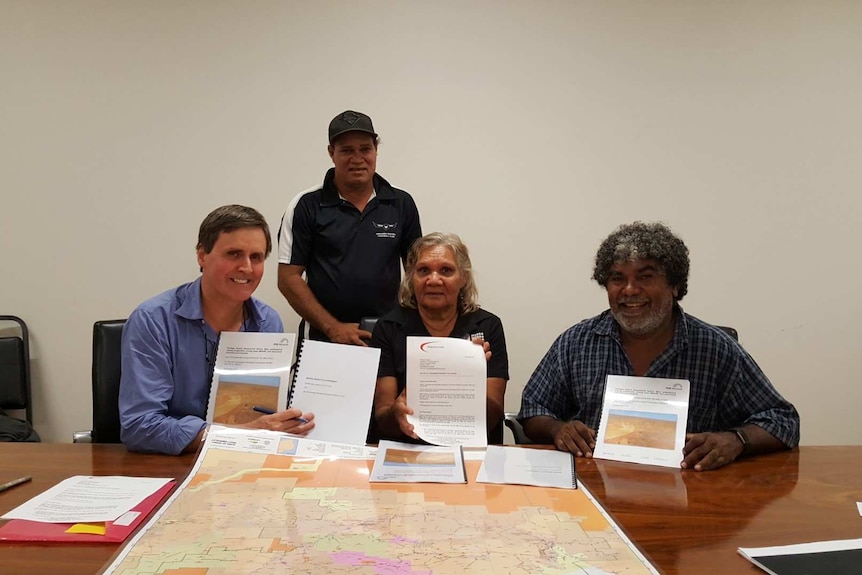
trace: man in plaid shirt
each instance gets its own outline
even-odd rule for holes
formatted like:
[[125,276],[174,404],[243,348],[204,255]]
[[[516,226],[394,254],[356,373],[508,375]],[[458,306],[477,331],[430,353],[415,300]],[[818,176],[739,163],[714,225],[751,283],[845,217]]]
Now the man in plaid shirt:
[[741,456],[795,447],[799,441],[799,415],[795,408],[779,394],[750,355],[729,334],[684,312],[678,302],[686,295],[689,267],[688,248],[664,224],[635,222],[618,228],[604,241],[597,252],[593,278],[607,290],[610,309],[593,318],[578,323],[559,336],[539,364],[524,389],[519,417],[525,432],[534,442],[553,443],[558,449],[591,458],[602,408],[606,375],[618,375],[690,380],[688,426],[681,467],[700,471],[721,467]]

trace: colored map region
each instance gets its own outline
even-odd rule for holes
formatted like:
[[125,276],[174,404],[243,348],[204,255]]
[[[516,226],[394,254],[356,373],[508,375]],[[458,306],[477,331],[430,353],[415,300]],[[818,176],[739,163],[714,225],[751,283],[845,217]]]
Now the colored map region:
[[[560,575],[570,573],[593,575],[654,573],[584,491],[495,484],[381,484],[368,482],[372,460],[310,458],[282,453],[293,451],[295,440],[280,443],[277,455],[208,448],[187,483],[107,572],[119,574],[211,575],[222,574],[300,573],[370,575],[493,574],[530,574]],[[468,461],[468,477],[474,478],[480,462]]]

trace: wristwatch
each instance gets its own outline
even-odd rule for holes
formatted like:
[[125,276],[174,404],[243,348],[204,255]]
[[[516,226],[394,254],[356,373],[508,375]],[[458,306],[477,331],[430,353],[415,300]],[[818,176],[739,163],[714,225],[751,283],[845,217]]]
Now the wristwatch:
[[742,427],[737,427],[729,429],[729,431],[734,433],[742,444],[743,449],[742,450],[741,455],[748,455],[751,450],[751,444],[747,435]]

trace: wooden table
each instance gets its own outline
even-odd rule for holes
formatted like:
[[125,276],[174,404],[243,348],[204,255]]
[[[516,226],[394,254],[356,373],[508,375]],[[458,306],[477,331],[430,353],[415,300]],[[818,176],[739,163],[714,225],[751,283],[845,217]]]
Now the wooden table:
[[[116,475],[166,477],[175,477],[178,481],[184,479],[194,460],[194,455],[190,454],[177,457],[128,453],[124,446],[115,444],[86,444],[0,443],[0,483],[26,475],[33,476],[32,481],[0,493],[0,515],[73,475]],[[0,575],[91,575],[99,572],[120,547],[116,544],[71,544],[39,543],[25,544],[0,542]]]
[[[666,575],[702,573],[720,574],[763,573],[735,553],[738,546],[764,546],[828,539],[862,538],[862,521],[855,504],[862,499],[862,446],[855,447],[812,447],[742,460],[716,471],[700,473],[607,461],[578,459],[578,476],[655,566]],[[172,476],[183,480],[193,461],[191,454],[178,457],[130,454],[120,445],[60,444],[0,444],[0,483],[24,475],[33,475],[33,481],[0,494],[0,514],[7,511],[71,475],[111,475]],[[0,574],[97,574],[117,550],[118,545],[0,544]]]

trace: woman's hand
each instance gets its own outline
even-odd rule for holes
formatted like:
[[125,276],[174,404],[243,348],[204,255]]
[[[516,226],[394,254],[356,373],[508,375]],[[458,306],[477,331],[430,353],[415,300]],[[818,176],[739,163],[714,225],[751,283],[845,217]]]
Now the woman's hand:
[[490,350],[490,344],[482,338],[475,337],[471,340],[474,344],[482,346],[485,352],[485,356],[486,362],[490,360],[492,354]]
[[396,399],[390,408],[394,419],[396,420],[402,433],[414,439],[419,439],[414,430],[414,426],[408,422],[407,415],[413,415],[413,410],[406,404],[406,388]]

